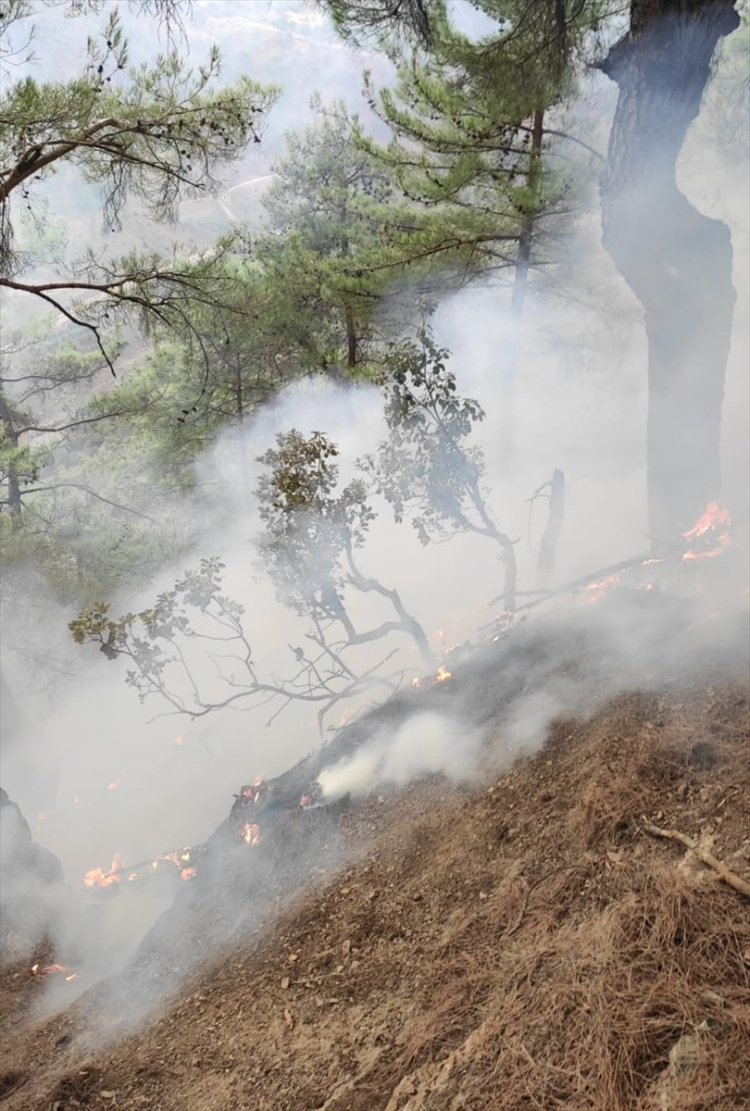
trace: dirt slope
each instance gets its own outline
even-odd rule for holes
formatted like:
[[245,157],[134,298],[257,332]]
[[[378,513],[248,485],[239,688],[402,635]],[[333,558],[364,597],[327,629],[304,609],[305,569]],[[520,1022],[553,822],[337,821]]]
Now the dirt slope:
[[[221,958],[199,969],[171,1002],[134,1033],[96,1048],[81,1035],[97,997],[90,992],[63,1015],[24,1027],[18,1016],[29,1006],[29,978],[17,969],[4,975],[2,1011],[15,1017],[12,1031],[6,1026],[0,1098],[7,1111],[71,1111],[76,1108],[169,1111],[516,1111],[544,1108],[676,1111],[737,1111],[750,1105],[750,902],[676,842],[644,833],[640,816],[689,834],[713,833],[713,854],[750,881],[750,774],[747,686],[731,684],[662,695],[617,696],[588,722],[557,721],[542,752],[469,789],[454,790],[439,778],[354,805],[328,822],[337,847],[330,859],[316,845],[314,863],[298,850],[310,880],[291,900],[280,890],[271,925],[239,936]],[[111,1005],[97,1026],[100,1034],[117,1031]]]

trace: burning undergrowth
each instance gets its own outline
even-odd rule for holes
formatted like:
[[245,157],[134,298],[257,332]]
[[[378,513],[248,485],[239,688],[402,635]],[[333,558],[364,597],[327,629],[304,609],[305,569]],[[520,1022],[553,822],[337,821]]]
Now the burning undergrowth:
[[[750,1030],[750,940],[746,902],[692,851],[648,831],[644,815],[668,830],[712,833],[714,853],[726,866],[749,878],[748,685],[726,682],[614,697],[587,721],[565,716],[553,724],[542,752],[471,788],[450,792],[437,776],[395,793],[355,801],[334,813],[324,806],[285,812],[243,859],[238,812],[212,846],[223,869],[182,887],[180,898],[200,920],[188,933],[173,911],[143,949],[131,975],[158,987],[170,984],[162,970],[178,957],[194,967],[185,991],[142,1028],[110,1049],[82,1049],[74,1036],[97,1003],[104,1032],[122,1030],[122,997],[90,994],[76,1009],[32,1030],[6,1063],[10,1111],[104,1106],[105,1097],[128,1111],[149,1103],[169,1111],[190,1107],[240,1108],[254,1092],[259,1108],[292,1107],[297,1111],[385,1111],[386,1107],[484,1106],[489,1091],[499,1111],[562,1103],[584,1109],[697,1111],[708,1106],[730,1111],[743,1106],[750,1080],[745,1046]],[[216,961],[201,969],[199,931],[211,928],[211,898],[220,917],[233,881],[258,924],[273,913],[275,928],[251,933],[248,918]],[[282,789],[294,795],[300,769],[291,770]],[[336,862],[319,850],[334,839],[340,854]],[[499,720],[486,739],[503,733]]]
[[[505,767],[518,755],[538,753],[555,721],[575,718],[584,721],[622,691],[678,692],[693,681],[724,683],[728,676],[747,674],[749,655],[746,616],[734,609],[715,619],[702,603],[642,591],[634,602],[632,590],[612,588],[596,609],[586,605],[561,620],[552,614],[516,626],[481,649],[452,652],[448,677],[407,689],[381,707],[341,730],[333,741],[274,781],[255,780],[239,788],[227,819],[206,844],[191,850],[192,881],[182,884],[173,906],[147,935],[127,973],[97,990],[97,1012],[118,1015],[115,1030],[119,1033],[165,999],[206,960],[258,934],[299,892],[324,885],[345,865],[352,848],[343,844],[339,823],[354,799],[401,790],[422,777],[441,776],[455,783],[473,784]],[[619,821],[604,791],[599,802],[604,823]],[[710,742],[703,757],[711,760]]]
[[[726,513],[716,505],[685,537],[685,550],[670,558],[634,560],[493,622],[486,630],[485,643],[448,651],[434,673],[405,688],[380,707],[358,717],[310,757],[274,780],[255,779],[239,787],[225,822],[206,843],[174,849],[134,863],[118,857],[97,863],[78,879],[86,904],[66,889],[67,926],[54,951],[28,961],[27,975],[54,988],[50,1004],[56,1008],[124,962],[128,968],[85,996],[97,1038],[118,1035],[160,1005],[207,960],[254,935],[303,890],[325,884],[350,859],[351,847],[342,843],[340,821],[353,799],[401,790],[422,777],[442,776],[454,783],[474,784],[506,767],[517,755],[538,753],[555,721],[575,717],[583,722],[622,691],[676,692],[695,682],[719,684],[748,672],[747,598],[736,583],[744,552],[728,540]],[[158,893],[164,912],[133,954],[85,953],[76,944],[76,924],[100,921],[115,919],[130,900]],[[604,823],[610,808],[605,790],[599,801]],[[703,756],[710,762],[713,750],[709,741]]]

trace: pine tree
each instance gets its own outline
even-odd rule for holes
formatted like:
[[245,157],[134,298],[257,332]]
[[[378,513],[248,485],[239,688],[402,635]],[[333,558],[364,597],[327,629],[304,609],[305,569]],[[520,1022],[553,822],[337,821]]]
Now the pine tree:
[[[116,7],[110,11],[101,35],[89,38],[82,54],[80,75],[68,81],[46,82],[28,74],[4,80],[0,104],[0,288],[32,296],[93,334],[107,363],[111,359],[101,338],[101,328],[120,312],[133,311],[143,324],[185,320],[187,303],[196,299],[216,300],[220,292],[211,284],[217,257],[163,259],[154,254],[110,258],[89,252],[57,280],[37,280],[26,273],[15,235],[21,210],[33,211],[51,177],[64,168],[73,168],[84,181],[100,184],[104,232],[116,230],[127,198],[136,197],[153,221],[174,222],[182,197],[209,194],[219,188],[221,171],[240,156],[250,142],[260,141],[259,130],[276,94],[243,77],[229,87],[219,83],[220,53],[213,47],[205,63],[191,69],[173,47],[149,65],[128,69],[128,47]],[[7,0],[0,15],[0,38],[4,68],[19,60],[18,46],[32,31],[32,7],[24,0]],[[173,19],[180,9],[176,0],[146,0],[138,6],[142,12]],[[71,15],[97,13],[102,4],[76,0],[68,7]]]

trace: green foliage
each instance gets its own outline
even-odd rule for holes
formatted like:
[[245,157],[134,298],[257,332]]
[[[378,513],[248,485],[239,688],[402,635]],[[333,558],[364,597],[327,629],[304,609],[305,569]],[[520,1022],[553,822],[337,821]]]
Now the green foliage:
[[337,447],[322,433],[316,432],[307,438],[294,429],[277,437],[277,447],[266,452],[257,461],[269,470],[260,477],[257,489],[261,520],[265,527],[258,544],[262,564],[275,583],[280,601],[302,615],[312,616],[316,620],[342,620],[343,607],[340,595],[346,582],[345,563],[352,557],[353,549],[362,547],[375,514],[369,505],[365,484],[357,478],[338,491]]
[[328,5],[340,26],[382,31],[386,25],[414,36],[421,15],[429,22],[429,47],[406,59],[401,52],[395,88],[377,91],[366,73],[364,91],[373,110],[390,128],[394,138],[383,146],[360,134],[361,148],[389,170],[398,189],[417,206],[431,209],[431,218],[418,220],[401,248],[400,264],[427,257],[463,268],[464,279],[489,270],[515,267],[522,282],[541,252],[531,253],[531,240],[545,242],[545,261],[561,216],[569,207],[572,176],[560,154],[565,133],[546,131],[545,114],[572,95],[576,68],[585,45],[595,35],[606,7],[595,0],[582,4],[575,0],[479,0],[472,6],[493,20],[497,30],[475,42],[455,28],[443,3],[382,5],[334,0]]
[[379,445],[375,453],[359,461],[360,468],[373,482],[376,490],[390,504],[397,522],[409,516],[422,544],[448,537],[458,531],[483,535],[500,546],[506,566],[504,601],[507,611],[515,608],[515,557],[512,540],[498,529],[486,503],[486,494],[481,485],[484,465],[482,450],[467,443],[475,424],[485,416],[477,401],[457,395],[455,376],[447,366],[448,350],[437,347],[428,328],[420,329],[417,344],[407,340],[396,347],[389,361],[389,375],[384,384],[385,414],[390,436]]
[[[77,317],[58,300],[56,292],[67,287],[95,292],[101,301],[139,310],[144,318],[168,321],[173,307],[184,317],[184,298],[217,293],[211,282],[214,267],[209,257],[191,263],[134,255],[104,264],[91,253],[68,279],[53,284],[18,280],[25,262],[14,243],[19,204],[31,211],[46,182],[64,167],[73,168],[84,181],[100,184],[104,232],[118,228],[123,207],[130,196],[136,198],[153,221],[175,221],[181,197],[214,193],[221,184],[221,171],[240,156],[249,143],[258,141],[262,118],[275,99],[276,89],[262,88],[244,76],[230,86],[221,85],[219,51],[212,47],[205,64],[190,68],[174,49],[157,57],[153,64],[127,69],[127,48],[116,8],[111,8],[102,34],[88,41],[80,75],[66,82],[43,82],[28,74],[4,82],[0,103],[0,284],[38,296],[99,335],[95,326],[85,324],[86,308]],[[14,2],[5,22],[27,23],[32,9]],[[169,4],[157,3],[150,8],[168,16]],[[74,14],[97,6],[73,6]]]
[[484,413],[477,401],[457,395],[455,376],[447,367],[448,350],[436,346],[428,328],[421,328],[417,343],[406,341],[396,347],[388,360],[389,376],[384,386],[386,421],[390,434],[379,446],[375,454],[361,460],[361,467],[375,482],[377,491],[391,504],[397,522],[409,516],[422,544],[467,527],[467,502],[481,501],[479,485],[483,471],[482,451],[466,443],[475,423],[483,419]]
[[373,332],[373,317],[385,283],[372,266],[391,248],[383,236],[384,212],[404,212],[389,176],[356,143],[356,118],[351,118],[341,101],[325,107],[318,96],[311,101],[315,120],[307,130],[287,133],[285,154],[272,165],[275,179],[262,200],[271,230],[256,243],[256,255],[262,263],[265,279],[277,294],[279,317],[283,316],[290,335],[312,367],[325,369],[336,364],[352,367],[367,361]]
[[241,639],[240,619],[244,611],[241,605],[221,594],[224,565],[218,558],[202,559],[198,570],[186,571],[183,579],[176,582],[174,589],[157,596],[154,606],[136,614],[128,613],[115,619],[109,617],[109,604],[98,602],[80,612],[68,625],[73,641],[79,645],[94,643],[109,661],[124,657],[135,665],[126,672],[126,682],[137,691],[141,701],[151,694],[159,693],[177,709],[186,709],[182,697],[168,689],[167,682],[176,668],[185,673],[185,663],[178,639],[196,637],[194,611],[209,619],[212,629],[224,630],[223,639]]

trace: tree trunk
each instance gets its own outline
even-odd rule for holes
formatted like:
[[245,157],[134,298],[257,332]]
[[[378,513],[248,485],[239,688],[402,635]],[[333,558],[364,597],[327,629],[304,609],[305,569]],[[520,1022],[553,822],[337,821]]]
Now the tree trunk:
[[357,340],[356,327],[351,306],[347,304],[345,307],[345,318],[347,341],[347,365],[350,369],[356,367],[357,357]]
[[22,512],[22,499],[19,475],[16,467],[14,463],[10,462],[7,469],[8,491],[8,505],[11,517],[17,521],[20,517]]
[[720,492],[720,427],[725,375],[735,294],[731,279],[732,253],[729,232],[724,224],[698,213],[676,186],[676,165],[688,126],[697,115],[716,46],[739,22],[731,0],[631,0],[630,31],[612,50],[601,67],[620,87],[609,143],[608,164],[602,180],[602,215],[605,247],[644,308],[649,353],[648,384],[647,472],[650,536],[654,552],[671,548]]
[[533,114],[531,143],[529,155],[529,166],[526,183],[529,194],[529,207],[524,217],[519,236],[510,310],[511,332],[504,362],[504,377],[506,386],[512,390],[518,370],[520,350],[521,323],[528,286],[533,238],[537,214],[541,176],[541,160],[544,131],[544,111],[538,110]]

